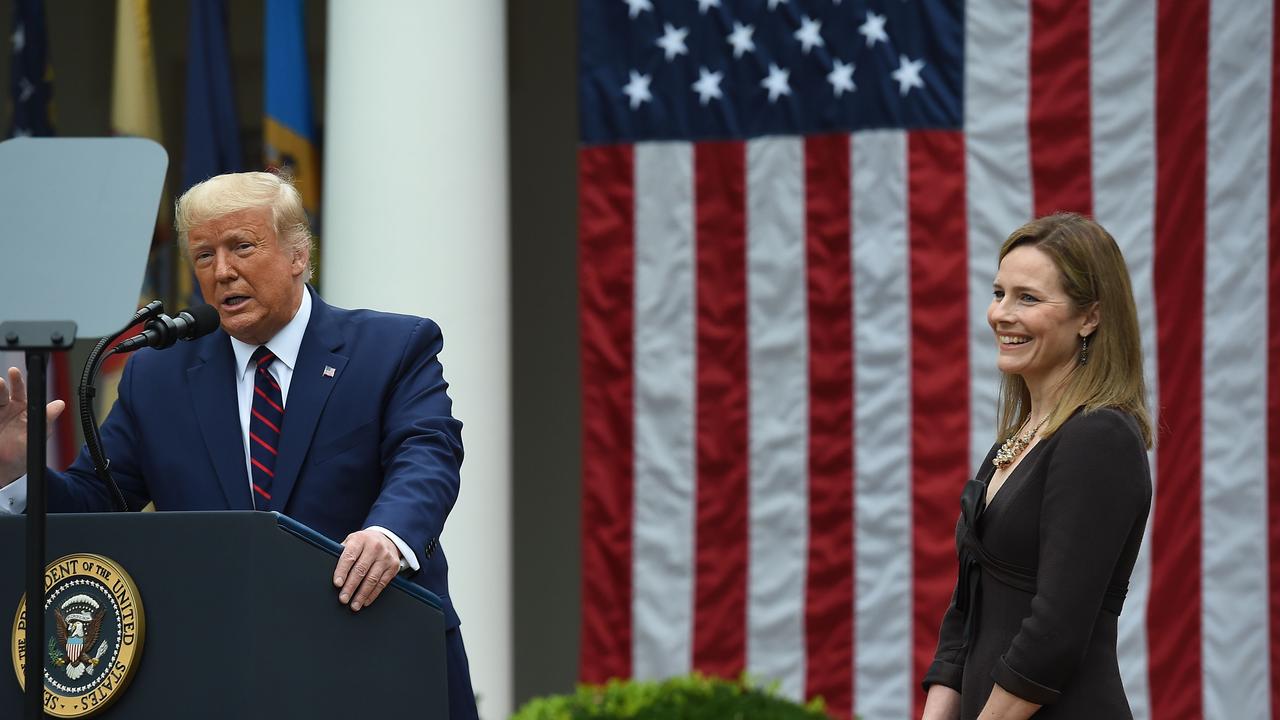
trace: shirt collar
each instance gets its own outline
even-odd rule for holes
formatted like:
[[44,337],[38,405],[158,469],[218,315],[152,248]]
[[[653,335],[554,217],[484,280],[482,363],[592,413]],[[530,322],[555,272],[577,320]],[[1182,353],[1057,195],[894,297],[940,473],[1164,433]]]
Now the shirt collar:
[[[295,368],[301,344],[311,314],[312,302],[308,288],[304,286],[300,306],[290,322],[265,344],[279,360],[291,371]],[[249,370],[250,359],[258,346],[245,343],[231,336],[231,340],[239,376],[243,377]]]

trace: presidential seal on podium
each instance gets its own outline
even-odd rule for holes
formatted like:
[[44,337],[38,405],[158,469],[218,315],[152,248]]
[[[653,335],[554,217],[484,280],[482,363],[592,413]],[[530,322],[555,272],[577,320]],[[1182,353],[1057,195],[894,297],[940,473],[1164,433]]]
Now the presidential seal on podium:
[[[95,554],[72,554],[55,560],[46,567],[44,611],[46,632],[44,678],[44,712],[58,718],[90,717],[106,708],[124,692],[137,668],[145,635],[143,607],[137,588],[127,573],[110,559]],[[19,683],[25,688],[27,600],[24,594],[15,615],[12,634],[12,656]]]

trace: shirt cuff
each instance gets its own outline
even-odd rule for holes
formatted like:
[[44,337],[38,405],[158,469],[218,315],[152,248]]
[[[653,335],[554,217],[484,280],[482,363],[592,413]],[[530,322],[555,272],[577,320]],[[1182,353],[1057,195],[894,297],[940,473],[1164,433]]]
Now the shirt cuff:
[[964,666],[937,659],[930,666],[922,682],[922,687],[926,693],[932,685],[938,684],[946,686],[960,692],[962,684]]
[[[402,558],[402,563],[401,572],[408,570],[416,572],[421,569],[417,556],[409,546],[397,535],[384,527],[378,526],[371,526],[367,529],[375,530],[383,534],[395,544]],[[4,499],[0,494],[0,502]]]
[[0,513],[14,515],[19,515],[25,512],[27,501],[27,476],[25,474],[8,485],[0,489]]
[[1007,691],[1027,701],[1041,705],[1048,705],[1059,699],[1061,692],[1038,683],[1026,677],[1009,666],[1006,658],[1002,657],[996,664],[992,671],[992,677],[994,681]]

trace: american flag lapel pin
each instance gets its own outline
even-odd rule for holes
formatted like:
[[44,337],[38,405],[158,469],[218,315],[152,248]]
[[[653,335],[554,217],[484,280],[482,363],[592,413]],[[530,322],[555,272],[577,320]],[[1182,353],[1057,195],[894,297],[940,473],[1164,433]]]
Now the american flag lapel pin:
[[335,367],[325,365],[323,372],[323,376],[329,378],[333,378],[335,375]]

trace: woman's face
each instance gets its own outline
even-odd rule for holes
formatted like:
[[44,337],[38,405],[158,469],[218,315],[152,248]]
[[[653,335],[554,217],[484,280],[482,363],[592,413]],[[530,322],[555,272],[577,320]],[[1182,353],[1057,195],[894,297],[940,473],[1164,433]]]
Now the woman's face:
[[997,366],[1004,373],[1021,375],[1031,388],[1065,376],[1077,362],[1081,337],[1090,333],[1097,325],[1097,309],[1087,313],[1077,311],[1062,286],[1060,274],[1050,258],[1035,246],[1023,245],[1011,250],[1001,262],[993,284],[993,298],[987,313],[988,322],[995,334],[998,351]]

